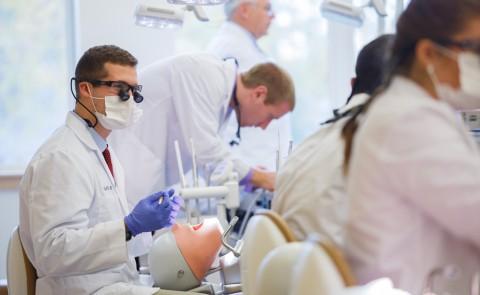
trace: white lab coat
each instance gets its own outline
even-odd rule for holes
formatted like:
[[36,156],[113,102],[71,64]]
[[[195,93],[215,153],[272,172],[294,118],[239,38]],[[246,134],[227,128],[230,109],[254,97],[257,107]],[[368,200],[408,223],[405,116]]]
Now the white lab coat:
[[[323,127],[304,141],[294,150],[280,170],[277,177],[274,197],[272,201],[272,210],[276,211],[283,217],[298,239],[303,240],[314,233],[335,243],[341,247],[344,243],[344,227],[346,222],[348,210],[348,198],[346,194],[345,178],[343,173],[344,143],[341,137],[341,131],[345,122],[345,118]],[[365,102],[368,97],[368,94],[358,94],[352,98],[347,106],[339,112],[343,112]]]
[[[273,120],[264,131],[260,128],[246,127],[241,129],[241,141],[239,145],[232,147],[234,154],[247,163],[253,166],[261,165],[271,170],[275,169],[276,152],[280,145],[282,157],[287,155],[289,143],[292,137],[291,131],[290,114],[286,114],[277,120]],[[226,21],[221,27],[218,33],[207,47],[207,51],[216,55],[222,58],[234,57],[237,61],[241,72],[249,69],[253,66],[259,63],[268,62],[272,61],[259,47],[253,35],[242,27],[233,22]],[[230,118],[228,124],[223,133],[224,140],[228,143],[235,138],[238,124],[235,113]]]
[[179,177],[173,141],[178,140],[182,156],[185,173],[191,169],[190,139],[193,139],[195,145],[198,165],[217,162],[227,159],[234,161],[234,167],[241,179],[247,175],[249,166],[234,158],[219,134],[229,114],[229,103],[231,99],[237,71],[235,63],[231,61],[224,61],[210,54],[194,54],[190,55],[181,55],[156,62],[140,71],[139,80],[144,88],[142,93],[146,99],[139,105],[143,110],[143,117],[132,127],[113,134],[111,143],[116,149],[117,154],[125,170],[127,182],[127,198],[134,203],[147,194],[164,189],[179,182]]
[[20,186],[20,236],[27,255],[37,271],[36,294],[153,294],[156,289],[135,285],[139,279],[134,260],[128,255],[123,218],[129,212],[124,192],[124,178],[122,168],[111,149],[115,178],[111,175],[102,154],[83,120],[74,113],[68,113],[66,125],[58,129],[53,135],[37,152],[28,166]]
[[455,280],[435,277],[435,285],[440,294],[446,291],[456,295],[467,295],[471,278],[475,272],[480,271],[480,155],[477,147],[459,118],[446,103],[432,99],[425,91],[412,81],[397,76],[386,91],[371,107],[358,131],[354,144],[347,185],[347,192],[351,199],[351,214],[346,230],[346,245],[348,255],[355,273],[362,283],[381,277],[390,277],[398,288],[406,290],[414,294],[420,294],[428,274],[436,268],[454,264],[461,269],[460,278]]

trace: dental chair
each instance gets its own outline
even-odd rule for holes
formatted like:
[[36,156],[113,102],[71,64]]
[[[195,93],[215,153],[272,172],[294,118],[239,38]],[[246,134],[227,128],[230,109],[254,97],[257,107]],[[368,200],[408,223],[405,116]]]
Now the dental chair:
[[256,283],[254,287],[254,294],[257,295],[265,294],[286,295],[290,295],[290,290],[293,284],[294,270],[304,251],[304,244],[300,242],[292,242],[280,246],[274,249],[267,254],[260,264],[259,267],[256,278]]
[[348,287],[356,285],[355,279],[347,263],[338,249],[330,243],[324,242],[317,243],[309,242],[304,242],[302,249],[303,253],[294,268],[292,276],[292,284],[289,295],[299,295],[303,294],[320,295],[334,295],[339,294]]
[[263,260],[260,265],[257,277],[257,283],[254,294],[256,295],[265,294],[290,295],[335,295],[342,294],[347,288],[356,285],[355,280],[347,264],[340,251],[328,242],[319,242],[316,240],[312,241],[300,242],[285,244],[280,246],[270,252]]
[[295,242],[282,245],[274,249],[264,258],[259,267],[255,289],[253,295],[273,294],[278,295],[409,295],[408,293],[395,288],[390,280],[386,278],[377,279],[361,286],[357,285],[347,263],[338,249],[327,242],[320,242],[314,237],[305,242]]
[[[267,210],[260,210],[250,220],[247,226],[243,239],[242,255],[240,257],[240,261],[241,277],[243,294],[248,295],[259,294],[254,291],[257,284],[257,273],[261,263],[264,258],[269,252],[278,247],[295,241],[295,237],[284,220],[275,212]],[[277,294],[275,293],[262,293],[265,294]]]
[[2,280],[0,283],[0,295],[8,295],[7,284],[6,285],[6,280]]
[[18,226],[12,232],[9,242],[7,254],[7,271],[8,293],[10,295],[35,295],[35,291],[37,275],[35,269],[29,260],[23,248],[20,238]]

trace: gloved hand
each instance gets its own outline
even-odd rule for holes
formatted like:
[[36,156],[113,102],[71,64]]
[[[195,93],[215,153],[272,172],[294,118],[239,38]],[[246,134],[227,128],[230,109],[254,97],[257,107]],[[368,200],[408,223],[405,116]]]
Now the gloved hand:
[[[139,202],[137,204],[130,214],[125,217],[124,221],[133,236],[143,232],[149,232],[173,225],[174,222],[183,201],[179,196],[174,196],[174,191],[172,188],[170,191],[166,192],[161,191],[153,194],[143,199]],[[160,198],[164,199],[160,202],[159,202]]]

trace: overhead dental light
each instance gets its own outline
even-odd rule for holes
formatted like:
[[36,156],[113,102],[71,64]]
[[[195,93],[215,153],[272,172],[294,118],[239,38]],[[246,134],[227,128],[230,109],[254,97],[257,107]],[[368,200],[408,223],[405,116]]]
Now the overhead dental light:
[[170,3],[172,4],[189,5],[218,5],[223,4],[229,0],[167,0],[169,4]]
[[199,21],[209,21],[209,19],[201,7],[193,5],[187,5],[183,7],[178,7],[163,5],[159,6],[155,6],[143,4],[138,4],[135,10],[135,23],[140,26],[162,29],[173,28],[178,28],[182,26],[184,21],[184,11],[192,11]]
[[369,0],[366,4],[358,6],[354,5],[349,1],[343,0],[324,0],[320,8],[322,15],[326,18],[333,21],[337,21],[345,24],[350,25],[357,27],[362,26],[365,16],[363,9],[365,7],[373,7],[379,16],[383,17],[387,16],[384,0]]
[[137,25],[142,26],[160,29],[171,28],[177,28],[183,26],[184,16],[184,10],[182,9],[173,8],[161,6],[151,6],[143,4],[138,4],[135,10],[135,22]]

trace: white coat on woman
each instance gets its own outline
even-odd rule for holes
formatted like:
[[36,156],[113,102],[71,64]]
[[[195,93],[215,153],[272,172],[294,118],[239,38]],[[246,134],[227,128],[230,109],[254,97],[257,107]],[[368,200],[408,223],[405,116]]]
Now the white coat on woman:
[[454,265],[460,270],[459,277],[450,280],[438,275],[433,278],[436,291],[459,295],[469,295],[470,283],[475,273],[480,271],[480,155],[476,145],[454,110],[443,101],[435,100],[412,80],[397,76],[384,94],[377,98],[361,122],[354,142],[348,177],[347,192],[351,199],[350,216],[346,232],[347,253],[355,273],[362,283],[384,276],[392,279],[396,287],[406,290],[413,294],[421,294],[429,274],[445,266]]
[[[334,242],[337,246],[342,247],[344,243],[344,230],[347,219],[349,198],[346,193],[346,183],[343,171],[344,143],[341,137],[341,131],[346,119],[341,119],[336,122],[323,127],[300,144],[293,152],[280,170],[276,179],[275,194],[272,200],[272,209],[282,216],[299,240],[304,240],[311,234],[315,233],[323,238]],[[348,104],[339,112],[342,113],[365,102],[369,95],[361,93],[352,97]]]

